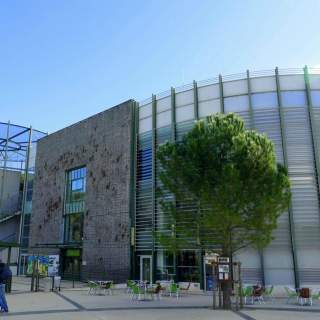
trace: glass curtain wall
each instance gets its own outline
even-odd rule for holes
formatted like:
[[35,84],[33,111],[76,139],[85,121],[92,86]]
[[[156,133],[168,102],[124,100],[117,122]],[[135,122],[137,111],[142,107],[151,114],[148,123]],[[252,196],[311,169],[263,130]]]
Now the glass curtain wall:
[[82,241],[83,233],[83,216],[85,205],[86,178],[86,168],[84,167],[69,170],[66,175],[66,187],[65,210],[65,222],[64,243],[79,243]]

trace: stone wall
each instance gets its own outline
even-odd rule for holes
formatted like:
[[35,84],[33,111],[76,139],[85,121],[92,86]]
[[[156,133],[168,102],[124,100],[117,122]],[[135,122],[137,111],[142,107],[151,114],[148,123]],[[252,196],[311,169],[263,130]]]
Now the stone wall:
[[[36,170],[33,198],[33,209],[30,236],[30,246],[32,247],[38,244],[63,243],[63,207],[66,171],[81,166],[86,166],[87,170],[83,245],[81,275],[83,279],[106,278],[116,281],[125,281],[129,276],[130,263],[129,186],[130,174],[131,100],[50,135],[40,140],[37,147]],[[57,253],[59,250],[37,249],[41,253]]]

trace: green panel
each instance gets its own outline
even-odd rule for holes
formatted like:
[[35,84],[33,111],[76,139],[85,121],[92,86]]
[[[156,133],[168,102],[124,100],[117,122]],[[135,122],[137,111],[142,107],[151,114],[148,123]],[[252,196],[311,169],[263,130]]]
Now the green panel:
[[250,74],[248,69],[247,71],[247,81],[248,93],[249,107],[250,121],[250,125],[251,129],[255,129],[253,113],[252,100],[251,91],[251,87]]
[[220,73],[219,78],[219,83],[220,99],[220,111],[221,113],[225,113],[224,103],[224,99],[223,86],[222,76]]
[[67,249],[66,252],[66,257],[80,257],[81,253],[79,249]]
[[198,98],[198,89],[196,81],[193,81],[193,85],[194,99],[194,114],[195,120],[199,120],[199,115]]
[[176,141],[176,112],[175,95],[175,90],[172,86],[171,88],[171,117],[172,141]]

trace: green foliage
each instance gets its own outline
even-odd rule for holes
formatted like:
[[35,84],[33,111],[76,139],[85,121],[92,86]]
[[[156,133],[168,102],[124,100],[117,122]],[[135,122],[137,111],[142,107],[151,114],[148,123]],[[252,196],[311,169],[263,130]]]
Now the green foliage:
[[[230,255],[236,251],[249,245],[261,248],[267,245],[272,239],[272,231],[277,227],[277,220],[281,213],[287,209],[290,201],[290,184],[286,168],[276,162],[273,143],[264,135],[251,130],[246,130],[242,120],[234,114],[223,115],[219,114],[207,118],[206,121],[198,121],[190,132],[178,143],[168,142],[157,149],[157,156],[161,170],[159,176],[163,186],[158,194],[167,228],[157,232],[157,238],[162,246],[173,252],[183,249],[219,249],[225,254]],[[188,211],[186,207],[194,209]],[[167,195],[172,193],[173,197]]]

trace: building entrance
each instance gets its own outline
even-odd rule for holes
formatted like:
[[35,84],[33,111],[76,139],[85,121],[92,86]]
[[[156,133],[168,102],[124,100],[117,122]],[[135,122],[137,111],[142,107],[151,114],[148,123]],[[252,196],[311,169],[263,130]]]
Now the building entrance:
[[79,249],[67,249],[61,251],[61,275],[63,279],[74,280],[80,280],[80,271],[82,259],[81,254],[81,250]]
[[152,283],[152,256],[140,256],[140,280],[142,281],[146,281]]

